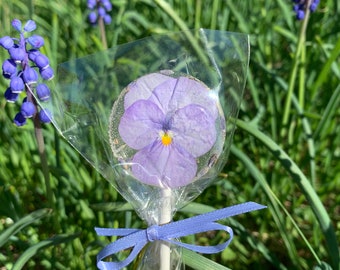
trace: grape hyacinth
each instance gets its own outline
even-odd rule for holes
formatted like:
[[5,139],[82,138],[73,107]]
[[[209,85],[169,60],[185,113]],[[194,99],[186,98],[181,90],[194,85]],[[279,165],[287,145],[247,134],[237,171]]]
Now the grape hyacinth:
[[110,1],[108,0],[88,0],[87,2],[87,6],[91,11],[89,14],[88,18],[91,24],[96,24],[98,18],[102,18],[105,24],[108,25],[111,23],[112,19],[110,15],[106,13],[112,11],[112,5]]
[[296,18],[299,20],[303,20],[305,16],[306,9],[309,8],[310,11],[313,12],[315,11],[320,1],[321,0],[293,0],[294,5],[293,9],[296,15]]
[[5,92],[4,96],[8,102],[16,102],[22,92],[26,94],[26,96],[23,100],[20,111],[17,114],[14,119],[14,123],[18,126],[23,126],[26,122],[27,118],[31,118],[37,114],[42,123],[49,123],[50,121],[51,113],[45,109],[38,109],[36,100],[33,98],[33,90],[40,101],[47,101],[50,97],[50,90],[47,85],[39,82],[39,74],[42,79],[47,81],[52,79],[54,75],[53,69],[49,66],[49,59],[38,50],[44,45],[44,40],[41,36],[33,35],[26,37],[25,36],[36,29],[36,25],[34,21],[30,20],[22,27],[21,21],[15,18],[12,22],[13,28],[21,34],[19,39],[6,36],[0,38],[0,45],[9,52],[9,59],[5,60],[2,65],[2,73],[4,78],[10,80],[9,86]]

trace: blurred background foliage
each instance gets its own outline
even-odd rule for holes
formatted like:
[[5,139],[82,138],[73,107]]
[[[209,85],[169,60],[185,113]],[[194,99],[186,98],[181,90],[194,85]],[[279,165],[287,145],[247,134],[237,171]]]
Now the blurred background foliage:
[[[290,0],[268,1],[196,0],[113,0],[112,23],[106,27],[108,47],[133,41],[151,35],[180,30],[203,28],[249,33],[251,41],[251,57],[247,84],[239,118],[248,123],[249,130],[239,122],[229,160],[218,180],[190,205],[180,211],[174,219],[180,219],[216,208],[220,208],[246,201],[252,201],[271,206],[267,209],[224,221],[235,229],[236,235],[231,245],[221,253],[206,257],[219,264],[231,269],[339,269],[339,248],[336,244],[340,234],[340,72],[340,3],[336,0],[323,0],[315,13],[311,14],[307,29],[303,60],[299,63],[292,104],[289,110],[288,122],[284,124],[284,110],[302,22],[295,19]],[[0,130],[0,269],[95,269],[96,255],[108,241],[95,235],[94,227],[130,227],[141,228],[145,226],[121,197],[68,143],[61,139],[51,125],[44,126],[44,135],[51,174],[55,205],[53,211],[50,211],[32,124],[19,128],[11,124],[19,105],[9,104],[1,97]],[[42,50],[50,59],[52,67],[56,70],[57,64],[103,50],[99,29],[87,22],[88,11],[85,0],[58,0],[54,1],[34,0],[0,1],[0,36],[13,34],[10,22],[15,18],[25,21],[33,18],[38,27],[35,33],[45,37],[45,45]],[[222,233],[212,233],[186,239],[204,245],[215,244],[228,237]],[[309,187],[304,189],[302,178],[280,156],[280,149],[285,152],[309,182]],[[1,78],[0,85],[4,93],[8,82]],[[190,256],[186,255],[185,260],[191,268],[200,268],[190,263]],[[0,52],[1,62],[8,57],[3,48]],[[324,208],[316,208],[313,202],[321,201]],[[277,144],[270,147],[267,137]],[[329,229],[322,228],[322,222],[326,222]]]

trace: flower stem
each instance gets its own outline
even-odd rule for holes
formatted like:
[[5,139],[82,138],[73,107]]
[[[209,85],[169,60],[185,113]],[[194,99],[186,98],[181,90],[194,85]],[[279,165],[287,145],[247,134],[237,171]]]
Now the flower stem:
[[[305,17],[302,24],[300,31],[299,36],[297,47],[294,58],[293,66],[289,81],[288,89],[288,93],[286,97],[283,118],[283,122],[282,122],[284,129],[282,130],[286,130],[286,126],[288,122],[291,106],[293,92],[295,85],[298,69],[299,65],[305,56],[303,52],[303,47],[305,46],[306,34],[307,27],[309,19],[310,12],[309,8],[310,4],[310,0],[309,0],[307,5]],[[300,85],[300,93],[299,95],[301,98],[305,95],[302,95],[301,91],[305,91],[303,90]],[[302,101],[303,102],[304,101],[300,100],[300,105]],[[304,82],[299,82],[302,83],[304,84]],[[286,133],[285,131],[284,134]]]
[[105,28],[104,21],[102,17],[99,17],[98,22],[100,30],[100,33],[102,41],[103,48],[105,51],[108,47],[107,43],[106,34]]
[[33,120],[34,124],[35,137],[36,137],[38,148],[39,155],[42,168],[43,175],[45,180],[45,184],[47,197],[49,204],[50,208],[53,204],[53,198],[50,178],[49,171],[45,149],[45,145],[43,136],[42,131],[41,125],[40,123],[37,115],[35,115]]
[[305,96],[305,91],[306,73],[306,48],[307,47],[303,46],[301,51],[300,64],[301,62],[299,73],[299,96],[298,94],[299,100],[299,104],[302,110],[304,110]]
[[209,60],[203,51],[198,42],[189,30],[189,29],[185,22],[180,17],[168,2],[163,0],[155,0],[154,2],[171,18],[184,33],[184,34],[189,42],[191,43],[192,47],[197,54],[200,59],[204,64],[208,64]]
[[193,29],[199,29],[201,25],[201,20],[202,6],[202,2],[201,0],[197,0],[196,2],[195,9],[195,28]]
[[[38,149],[42,171],[44,178],[46,193],[47,198],[48,202],[48,207],[52,209],[55,213],[55,200],[53,191],[51,186],[51,182],[49,169],[45,147],[45,143],[42,131],[42,127],[40,121],[38,113],[36,113],[33,117],[34,128]],[[37,102],[33,96],[31,88],[27,86],[27,99],[32,102],[37,109],[38,107]],[[53,223],[54,229],[56,233],[60,231],[60,225],[56,213],[53,216]]]

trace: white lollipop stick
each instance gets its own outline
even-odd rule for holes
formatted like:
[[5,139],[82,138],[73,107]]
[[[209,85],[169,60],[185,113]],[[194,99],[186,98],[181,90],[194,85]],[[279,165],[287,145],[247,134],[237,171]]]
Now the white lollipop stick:
[[[172,197],[171,199],[172,194],[171,189],[163,189],[163,198],[161,203],[162,205],[161,216],[159,222],[161,224],[165,224],[171,222],[172,218]],[[171,251],[170,244],[165,242],[164,242],[160,244],[160,270],[170,270],[171,268]]]

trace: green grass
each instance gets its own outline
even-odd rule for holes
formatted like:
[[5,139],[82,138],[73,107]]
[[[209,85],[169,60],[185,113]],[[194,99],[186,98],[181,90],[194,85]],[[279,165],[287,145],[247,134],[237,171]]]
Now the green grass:
[[[336,0],[321,1],[317,11],[310,15],[306,31],[301,31],[302,23],[295,20],[290,0],[269,1],[175,0],[113,0],[113,23],[105,28],[108,48],[152,35],[181,30],[203,28],[249,33],[251,42],[250,64],[245,92],[229,159],[219,178],[192,203],[177,213],[175,219],[183,218],[247,201],[254,201],[268,206],[268,209],[232,218],[222,222],[232,227],[236,237],[226,250],[218,254],[201,256],[185,251],[183,257],[189,268],[216,269],[339,269],[340,209],[340,62],[340,31],[338,25],[340,5]],[[49,210],[51,202],[45,190],[45,183],[32,123],[18,129],[11,122],[18,109],[19,104],[7,104],[4,98],[0,99],[0,269],[13,269],[96,269],[96,255],[109,241],[95,234],[94,227],[126,227],[141,228],[146,227],[132,209],[109,183],[96,171],[50,126],[45,126],[43,131],[54,199],[53,212]],[[44,52],[50,59],[54,69],[61,63],[103,50],[99,28],[87,24],[86,0],[66,1],[25,0],[25,1],[0,1],[0,36],[14,34],[10,24],[12,19],[35,20],[38,26],[35,32],[45,38]],[[226,240],[228,236],[218,232],[182,239],[204,245],[214,245]],[[0,87],[5,91],[9,82],[0,78]],[[7,59],[6,51],[0,48],[0,61]]]

